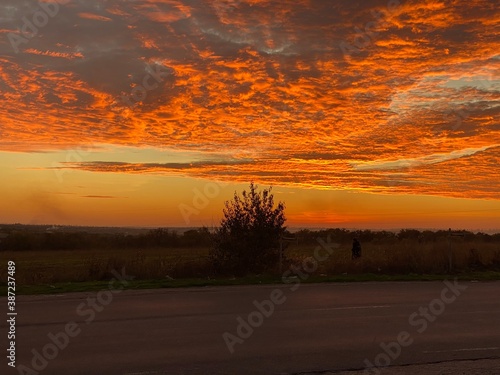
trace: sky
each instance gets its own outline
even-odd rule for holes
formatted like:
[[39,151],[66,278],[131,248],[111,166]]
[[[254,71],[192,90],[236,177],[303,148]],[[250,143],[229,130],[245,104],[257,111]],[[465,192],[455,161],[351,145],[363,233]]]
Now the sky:
[[224,202],[254,181],[261,188],[272,186],[276,201],[285,201],[289,227],[500,229],[500,11],[496,0],[389,0],[286,0],[1,0],[0,11],[0,223],[114,226],[213,226],[221,219]]

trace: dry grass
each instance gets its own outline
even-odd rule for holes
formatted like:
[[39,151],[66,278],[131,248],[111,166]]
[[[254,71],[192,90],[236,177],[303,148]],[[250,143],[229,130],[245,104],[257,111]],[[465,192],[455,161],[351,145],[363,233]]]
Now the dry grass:
[[[386,274],[431,273],[439,274],[449,272],[449,246],[447,240],[429,243],[420,243],[416,241],[403,240],[391,244],[362,244],[363,251],[361,259],[354,261],[351,258],[350,244],[343,244],[325,261],[319,263],[317,273],[329,274],[356,273],[382,273]],[[454,271],[500,270],[500,245],[492,243],[469,243],[452,241],[452,262]],[[291,258],[294,263],[299,263],[309,256],[313,256],[315,246],[307,249],[291,249]]]
[[[139,279],[156,279],[205,276],[206,272],[209,268],[208,255],[208,248],[180,248],[179,249],[115,250],[104,252],[89,250],[5,252],[0,253],[0,258],[5,265],[8,260],[14,260],[16,264],[16,282],[21,285],[29,285],[46,284],[71,281],[72,282],[106,280],[112,278],[112,270],[121,270],[124,266],[129,274]],[[6,268],[0,270],[1,281],[6,279]]]
[[[128,274],[135,276],[137,280],[158,279],[208,277],[213,273],[208,258],[208,248],[193,248],[163,249],[159,248],[143,250],[112,250],[104,252],[91,250],[2,252],[0,258],[2,264],[6,264],[8,260],[14,260],[16,264],[16,280],[19,285],[36,285],[63,282],[72,282],[106,280],[112,277],[111,271],[125,267]],[[326,261],[320,262],[316,274],[336,275],[345,274],[377,273],[382,274],[442,274],[448,272],[448,245],[447,241],[423,243],[408,240],[389,243],[362,243],[363,252],[362,258],[355,261],[351,260],[350,243],[341,244]],[[477,243],[458,241],[452,241],[454,271],[467,271],[500,270],[500,245],[493,243]],[[290,245],[286,252],[290,263],[299,264],[305,259],[313,255],[316,245]],[[0,280],[7,280],[6,267],[1,267],[0,272]]]

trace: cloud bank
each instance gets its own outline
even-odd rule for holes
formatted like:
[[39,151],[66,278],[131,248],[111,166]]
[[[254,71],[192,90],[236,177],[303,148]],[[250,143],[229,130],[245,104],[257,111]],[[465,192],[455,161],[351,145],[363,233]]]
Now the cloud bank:
[[101,144],[219,154],[222,161],[207,160],[187,164],[110,162],[62,163],[60,167],[102,172],[183,174],[189,176],[238,181],[253,180],[278,184],[320,188],[355,189],[387,193],[422,194],[499,199],[500,179],[498,174],[500,134],[499,111],[500,96],[498,10],[494,2],[485,0],[461,1],[375,1],[353,2],[322,0],[281,1],[259,0],[153,0],[61,1],[51,11],[41,6],[46,2],[5,0],[0,7],[0,150],[30,152],[70,149]]

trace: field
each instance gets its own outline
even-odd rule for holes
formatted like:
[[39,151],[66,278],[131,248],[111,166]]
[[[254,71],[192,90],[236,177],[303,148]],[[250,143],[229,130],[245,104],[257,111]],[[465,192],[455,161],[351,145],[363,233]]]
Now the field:
[[[310,261],[320,243],[308,241],[289,244],[285,251],[283,271],[292,266],[307,269],[308,277],[314,281],[329,280],[404,279],[427,278],[423,275],[469,274],[475,277],[498,278],[500,269],[500,243],[493,241],[451,239],[452,259],[452,270],[449,269],[449,241],[444,238],[428,241],[413,238],[393,239],[383,238],[362,242],[362,259],[351,260],[351,243],[343,240],[327,259],[315,263],[317,267]],[[234,278],[219,279],[213,274],[209,258],[209,247],[185,247],[149,247],[141,248],[5,251],[0,252],[0,261],[5,265],[10,259],[16,262],[16,281],[22,290],[32,290],[34,286],[43,286],[46,290],[57,289],[62,285],[72,285],[69,290],[85,283],[99,286],[112,278],[112,271],[125,268],[127,273],[135,277],[134,283],[148,286],[152,279],[160,286],[199,285],[218,283],[233,283]],[[250,275],[238,282],[273,282],[281,280],[278,264],[276,268],[263,275]],[[0,272],[0,280],[7,280],[7,269],[3,266]]]

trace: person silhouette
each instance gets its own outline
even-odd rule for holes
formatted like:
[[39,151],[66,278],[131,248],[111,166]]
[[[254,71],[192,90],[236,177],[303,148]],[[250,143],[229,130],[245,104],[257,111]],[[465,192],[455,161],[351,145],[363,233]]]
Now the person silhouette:
[[361,247],[360,242],[355,238],[353,239],[352,252],[352,259],[356,259],[361,257]]

